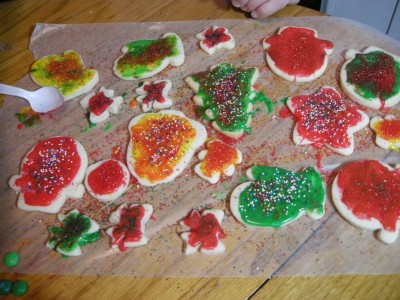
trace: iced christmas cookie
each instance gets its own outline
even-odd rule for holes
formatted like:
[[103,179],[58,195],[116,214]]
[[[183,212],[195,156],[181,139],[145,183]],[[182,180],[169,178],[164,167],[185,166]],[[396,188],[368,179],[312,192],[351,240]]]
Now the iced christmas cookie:
[[10,187],[19,194],[17,207],[27,211],[40,211],[50,213],[57,213],[68,198],[78,199],[83,196],[85,189],[82,183],[88,163],[87,153],[81,144],[75,139],[68,137],[52,137],[40,142],[30,150],[23,160],[21,168],[21,174],[12,176],[9,182]]
[[200,40],[199,44],[201,49],[210,55],[213,55],[217,49],[222,49],[220,48],[229,49],[233,49],[235,46],[235,41],[232,35],[229,33],[227,28],[220,27],[216,26],[212,26],[212,27],[204,29],[204,30],[195,36]]
[[267,49],[266,58],[268,65],[275,74],[288,81],[305,82],[311,81],[321,76],[327,68],[328,62],[328,56],[333,52],[333,44],[329,41],[317,38],[317,31],[313,29],[300,27],[281,27],[276,35],[271,36],[264,39],[263,44],[264,49]]
[[385,164],[375,160],[363,160],[352,162],[347,164],[340,170],[333,183],[332,188],[333,201],[340,214],[348,221],[354,225],[360,228],[374,231],[378,230],[377,238],[385,243],[393,243],[397,238],[399,233],[400,219],[400,173],[398,168],[394,169]]
[[90,91],[99,81],[99,76],[97,70],[86,68],[80,55],[74,51],[70,50],[63,53],[63,55],[52,55],[43,57],[34,62],[30,70],[30,75],[34,82],[41,86],[49,86],[58,88],[66,101],[86,93]]
[[168,94],[171,88],[172,88],[172,84],[170,80],[156,80],[158,81],[150,82],[146,81],[138,88],[136,90],[137,96],[136,101],[142,104],[142,111],[146,112],[152,109],[157,110],[169,108],[173,105],[173,101],[169,98]]
[[242,161],[242,155],[240,151],[233,147],[226,144],[219,140],[214,140],[207,143],[207,150],[203,150],[199,152],[198,156],[201,162],[195,166],[195,172],[202,178],[208,181],[212,184],[214,184],[218,182],[221,176],[231,176],[234,174],[236,165],[240,164]]
[[150,218],[153,212],[153,207],[149,204],[135,204],[128,207],[126,204],[121,204],[117,210],[112,213],[109,220],[114,226],[108,229],[106,232],[112,239],[111,247],[115,250],[124,251],[130,247],[137,247],[148,243],[148,239],[145,235],[145,225]]
[[207,137],[207,133],[205,127],[201,124],[184,116],[182,112],[171,110],[166,110],[156,113],[149,113],[136,116],[130,122],[128,127],[130,134],[130,139],[127,154],[127,161],[128,167],[131,173],[142,185],[151,186],[171,181],[177,177],[186,167],[197,148],[201,146],[205,141]]
[[126,190],[129,184],[130,173],[126,166],[117,160],[111,159],[107,159],[91,165],[87,168],[85,180],[85,184],[86,188],[91,195],[98,200],[104,202],[113,201],[120,197]]
[[324,208],[326,196],[323,178],[316,169],[310,167],[299,173],[291,172],[281,168],[265,166],[254,166],[247,170],[246,176],[251,180],[242,184],[235,188],[231,195],[230,202],[231,210],[236,219],[248,226],[261,227],[272,227],[277,228],[287,224],[301,217],[306,213],[310,218],[315,220],[322,218],[325,212]]
[[293,132],[293,141],[298,145],[304,145],[313,144],[319,148],[323,145],[340,154],[345,155],[351,155],[354,150],[354,133],[367,126],[369,122],[369,117],[363,112],[351,106],[346,105],[342,99],[341,95],[332,87],[323,87],[314,94],[297,96],[288,98],[287,105],[290,110],[294,115],[295,125]]
[[168,65],[175,66],[179,66],[183,64],[185,59],[183,44],[179,36],[174,33],[167,33],[157,40],[139,40],[126,44],[122,49],[122,55],[114,62],[114,66],[113,68],[115,75],[124,80],[133,80],[151,77],[165,69]]
[[87,109],[90,113],[89,119],[91,123],[99,123],[108,119],[111,113],[117,114],[119,107],[122,103],[123,99],[121,96],[114,96],[114,91],[110,89],[106,89],[105,87],[101,87],[97,94],[91,93],[84,97],[80,102],[81,106],[85,109]]
[[343,91],[353,100],[364,106],[376,109],[388,108],[397,104],[400,100],[400,57],[376,47],[371,46],[360,52],[353,50],[348,50],[345,55],[346,62],[343,65],[340,74],[340,81]]
[[222,64],[211,67],[209,71],[204,71],[186,78],[186,82],[196,94],[192,99],[199,107],[198,112],[202,118],[212,122],[212,126],[218,131],[230,137],[237,139],[241,137],[244,133],[250,132],[250,125],[253,113],[253,104],[258,101],[264,102],[270,111],[272,108],[272,103],[266,98],[264,94],[255,90],[254,85],[259,75],[258,68],[235,68],[230,64]]
[[214,209],[207,209],[200,215],[197,210],[192,211],[189,216],[185,217],[179,224],[188,232],[181,233],[181,237],[185,244],[185,254],[188,255],[195,253],[200,247],[200,252],[207,255],[213,255],[221,253],[225,251],[225,247],[221,240],[227,236],[221,226],[222,221],[224,217],[224,213],[222,210]]
[[87,244],[96,242],[101,238],[102,234],[101,235],[99,224],[90,218],[84,215],[79,213],[79,211],[75,209],[66,215],[59,214],[57,219],[62,223],[63,227],[50,227],[49,229],[51,236],[46,246],[58,252],[64,256],[77,256],[81,255],[81,248]]
[[400,120],[397,120],[393,115],[389,115],[384,118],[379,117],[375,117],[371,119],[370,124],[371,129],[375,132],[376,136],[376,140],[375,141],[378,146],[384,149],[394,150],[399,151],[400,147]]

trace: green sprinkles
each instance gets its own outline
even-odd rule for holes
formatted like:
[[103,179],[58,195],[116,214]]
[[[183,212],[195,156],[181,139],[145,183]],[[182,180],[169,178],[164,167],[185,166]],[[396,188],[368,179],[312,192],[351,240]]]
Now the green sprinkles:
[[29,288],[28,284],[24,281],[23,280],[19,280],[13,283],[11,290],[14,296],[20,297],[26,294]]
[[12,282],[11,280],[3,279],[1,280],[0,281],[0,295],[3,296],[7,295],[11,292],[12,286]]

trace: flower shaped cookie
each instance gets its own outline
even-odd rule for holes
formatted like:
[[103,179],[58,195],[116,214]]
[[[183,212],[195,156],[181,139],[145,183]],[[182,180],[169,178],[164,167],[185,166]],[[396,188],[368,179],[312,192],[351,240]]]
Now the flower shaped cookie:
[[199,159],[203,161],[196,165],[194,169],[196,173],[202,178],[208,181],[213,184],[217,183],[221,176],[231,176],[234,174],[236,165],[240,164],[242,161],[242,155],[240,151],[226,144],[219,140],[210,141],[207,145],[207,150],[202,150],[198,155]]
[[181,236],[185,244],[185,254],[188,255],[195,253],[200,248],[200,252],[207,255],[212,255],[221,253],[225,251],[225,245],[220,241],[226,237],[224,230],[221,227],[222,220],[224,216],[224,212],[222,210],[214,209],[203,210],[201,216],[197,210],[192,211],[190,215],[183,219],[180,224],[187,232],[182,233]]
[[171,98],[170,100],[168,94],[171,88],[172,88],[172,84],[170,80],[158,80],[151,83],[146,81],[138,88],[136,90],[137,95],[140,95],[136,98],[137,102],[142,103],[142,111],[146,112],[152,109],[158,110],[167,108],[171,107],[173,103]]
[[49,86],[58,88],[66,101],[74,98],[88,92],[96,85],[99,80],[99,76],[97,70],[86,68],[80,55],[74,51],[70,50],[63,53],[63,55],[52,55],[43,57],[39,59],[31,66],[30,75],[34,82],[41,86]]
[[50,227],[49,229],[51,236],[46,246],[60,253],[64,256],[77,256],[81,255],[81,248],[87,244],[97,242],[101,237],[100,227],[97,222],[82,214],[80,214],[78,210],[74,210],[66,215],[59,214],[57,219],[62,223],[63,227]]
[[174,66],[179,66],[183,64],[185,59],[183,44],[179,36],[174,33],[165,33],[160,39],[154,40],[139,40],[126,44],[122,49],[122,55],[114,62],[114,66],[113,68],[115,75],[124,80],[133,80],[152,77],[163,70],[169,65]]
[[195,36],[200,40],[199,44],[201,49],[210,55],[213,55],[217,49],[223,48],[228,49],[233,49],[235,46],[235,41],[232,35],[229,33],[227,28],[220,27],[216,26],[212,26],[211,28],[206,28]]
[[287,101],[287,106],[293,114],[296,123],[293,132],[293,141],[298,145],[303,145],[314,144],[318,146],[324,145],[336,152],[343,155],[351,155],[354,150],[354,133],[367,126],[369,122],[369,117],[363,112],[351,106],[347,106],[342,99],[341,95],[332,87],[324,87],[313,94],[291,97]]
[[268,65],[274,73],[282,78],[290,81],[305,82],[311,81],[321,76],[327,67],[328,63],[328,56],[333,52],[333,45],[330,41],[318,39],[316,30],[308,28],[287,26],[280,28],[277,34],[266,38],[263,42],[263,47],[267,50],[266,59]]
[[370,126],[372,130],[376,133],[376,144],[383,149],[398,150],[400,149],[400,120],[398,120],[392,115],[387,115],[384,119],[380,117],[373,117],[370,122]]
[[377,230],[377,238],[383,242],[389,244],[395,242],[399,234],[400,220],[400,173],[398,167],[394,169],[387,165],[378,161],[372,160],[362,160],[348,163],[340,170],[333,183],[332,188],[332,198],[335,205],[341,215],[352,224],[360,228],[373,231]]
[[111,113],[115,114],[118,113],[119,107],[122,104],[123,98],[119,96],[114,97],[114,91],[110,89],[106,89],[105,87],[101,87],[97,94],[93,93],[87,94],[80,102],[82,108],[87,109],[90,113],[89,119],[91,123],[95,123],[94,124],[102,122],[108,119]]
[[343,65],[340,74],[340,81],[343,91],[353,100],[364,106],[376,109],[392,107],[400,101],[400,57],[376,47],[370,46],[361,52],[351,49],[346,52],[345,57],[346,61]]
[[129,207],[125,204],[121,204],[117,210],[112,213],[109,220],[115,226],[108,229],[106,232],[112,239],[112,247],[114,250],[125,251],[129,247],[137,247],[147,243],[148,239],[145,235],[145,225],[150,218],[153,212],[153,207],[149,204],[142,204],[132,205]]
[[312,219],[316,220],[322,218],[325,212],[326,193],[323,179],[319,172],[315,169],[310,167],[298,173],[292,172],[281,168],[266,166],[254,166],[247,170],[246,175],[251,180],[240,185],[232,192],[230,200],[230,206],[232,213],[236,219],[246,225],[256,227],[269,227],[278,228],[292,222],[306,214]]
[[31,211],[40,211],[50,213],[57,213],[68,198],[77,199],[82,197],[85,190],[82,184],[88,163],[87,153],[81,144],[75,139],[68,137],[52,137],[39,142],[36,146],[33,147],[23,160],[21,170],[21,174],[12,176],[9,182],[10,187],[19,194],[18,201],[18,207],[24,210]]

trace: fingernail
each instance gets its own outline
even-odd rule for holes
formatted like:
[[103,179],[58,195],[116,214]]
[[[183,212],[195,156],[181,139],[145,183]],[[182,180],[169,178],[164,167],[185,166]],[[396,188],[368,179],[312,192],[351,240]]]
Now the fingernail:
[[251,14],[252,17],[256,19],[257,19],[257,13],[254,11],[252,11]]
[[231,2],[234,7],[239,7],[239,5],[237,1],[233,0]]

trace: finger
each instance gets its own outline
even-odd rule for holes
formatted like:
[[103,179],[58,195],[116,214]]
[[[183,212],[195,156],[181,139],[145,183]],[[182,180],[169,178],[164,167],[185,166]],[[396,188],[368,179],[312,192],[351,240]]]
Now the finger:
[[241,6],[241,9],[248,12],[252,11],[263,4],[264,3],[270,1],[275,1],[273,0],[249,0],[245,5]]
[[245,5],[246,5],[247,2],[249,2],[249,0],[232,0],[231,3],[234,7],[240,8]]
[[267,17],[271,15],[285,7],[287,5],[288,1],[275,0],[271,0],[261,5],[255,9],[251,12],[252,17],[258,19],[262,19]]

